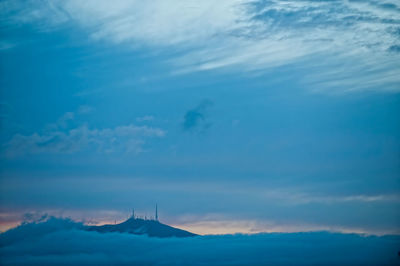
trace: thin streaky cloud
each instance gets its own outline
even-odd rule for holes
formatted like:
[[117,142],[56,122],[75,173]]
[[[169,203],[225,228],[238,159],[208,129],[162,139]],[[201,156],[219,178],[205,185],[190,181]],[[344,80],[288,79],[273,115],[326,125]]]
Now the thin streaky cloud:
[[[3,4],[2,13],[19,10],[13,19],[51,29],[55,26],[65,23],[73,23],[88,31],[92,39],[104,40],[117,44],[122,43],[130,45],[135,49],[140,46],[149,47],[165,52],[165,48],[172,48],[179,53],[165,61],[173,67],[171,73],[177,74],[213,70],[249,72],[267,72],[276,67],[287,65],[300,65],[308,75],[304,78],[305,85],[312,91],[324,92],[341,91],[348,92],[352,86],[358,86],[350,91],[373,90],[391,92],[399,91],[400,78],[388,72],[400,70],[399,60],[400,56],[394,48],[389,56],[390,47],[399,46],[399,40],[391,32],[400,25],[398,5],[388,3],[383,5],[375,1],[362,2],[344,1],[325,2],[305,1],[183,1],[158,1],[151,4],[141,1],[86,1],[83,5],[81,1],[54,1],[50,6],[40,2],[31,2],[25,7],[18,2],[11,4],[8,0]],[[334,64],[337,57],[343,56],[346,63],[340,68],[337,80],[341,77],[345,80],[341,83],[329,78],[329,70],[323,70]],[[317,73],[309,73],[315,62],[324,62],[322,70]],[[348,73],[357,80],[369,79],[364,82],[351,82],[348,77]],[[365,60],[374,57],[373,64],[381,66],[378,70]],[[319,60],[310,62],[303,58],[314,56]],[[347,58],[348,53],[357,50],[357,54]],[[322,90],[320,84],[328,85]],[[382,89],[387,83],[390,88]],[[363,70],[358,69],[360,65],[364,66]]]

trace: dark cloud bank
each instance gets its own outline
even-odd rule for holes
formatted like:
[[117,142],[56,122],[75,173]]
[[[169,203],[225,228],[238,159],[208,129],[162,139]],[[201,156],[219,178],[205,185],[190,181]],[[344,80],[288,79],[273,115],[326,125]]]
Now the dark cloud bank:
[[45,221],[28,223],[0,234],[0,265],[7,265],[399,265],[400,258],[397,254],[400,244],[400,236],[362,236],[354,234],[341,234],[324,232],[304,233],[284,233],[245,235],[200,236],[189,238],[170,238],[166,239],[154,238],[123,233],[101,233],[82,230],[83,225],[67,219],[51,218]]

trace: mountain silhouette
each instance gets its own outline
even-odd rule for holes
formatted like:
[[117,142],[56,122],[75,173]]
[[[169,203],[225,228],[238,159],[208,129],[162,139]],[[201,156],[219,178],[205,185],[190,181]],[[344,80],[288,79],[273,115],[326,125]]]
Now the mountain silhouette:
[[171,237],[191,237],[196,236],[196,234],[180,229],[161,223],[157,220],[150,220],[132,217],[121,223],[117,224],[108,224],[100,226],[87,226],[85,230],[92,231],[96,231],[101,233],[118,232],[123,233],[127,233],[139,235],[147,235],[151,237],[158,237],[162,238]]

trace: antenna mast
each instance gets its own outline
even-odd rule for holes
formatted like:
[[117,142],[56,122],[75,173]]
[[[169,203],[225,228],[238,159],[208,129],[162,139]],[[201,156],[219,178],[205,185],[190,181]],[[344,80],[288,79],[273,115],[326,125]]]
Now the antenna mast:
[[156,203],[155,219],[157,222],[158,220],[158,208]]

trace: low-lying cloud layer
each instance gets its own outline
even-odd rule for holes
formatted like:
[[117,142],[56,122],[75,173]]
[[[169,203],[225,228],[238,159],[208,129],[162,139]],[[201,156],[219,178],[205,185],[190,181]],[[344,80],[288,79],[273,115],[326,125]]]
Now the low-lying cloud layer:
[[51,218],[44,222],[28,223],[8,231],[0,235],[0,265],[7,265],[111,265],[202,265],[206,264],[213,265],[342,265],[396,265],[399,259],[397,253],[400,242],[400,237],[396,236],[377,237],[373,236],[362,236],[354,234],[334,234],[325,232],[280,234],[232,235],[202,236],[180,239],[173,238],[163,239],[120,233],[110,233],[104,234],[82,230],[83,225],[66,219]]

